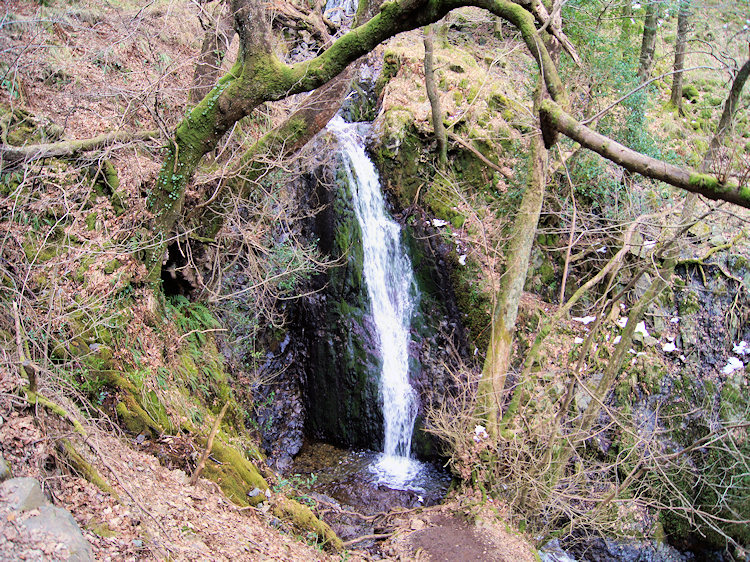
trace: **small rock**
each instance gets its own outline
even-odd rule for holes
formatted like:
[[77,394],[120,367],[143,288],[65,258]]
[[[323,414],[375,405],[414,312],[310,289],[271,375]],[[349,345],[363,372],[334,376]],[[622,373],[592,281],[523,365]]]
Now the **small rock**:
[[0,482],[3,482],[8,479],[12,477],[12,473],[9,465],[5,459],[0,454]]
[[421,530],[425,528],[425,522],[420,519],[415,519],[411,521],[411,529],[415,531],[417,531]]

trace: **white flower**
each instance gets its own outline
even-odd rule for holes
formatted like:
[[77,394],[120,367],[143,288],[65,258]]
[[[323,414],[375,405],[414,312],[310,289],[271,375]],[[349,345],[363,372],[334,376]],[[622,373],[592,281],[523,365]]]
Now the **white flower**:
[[572,317],[571,319],[574,321],[579,322],[585,325],[589,325],[588,324],[593,322],[596,320],[596,316],[586,316],[584,317]]
[[618,344],[621,340],[621,336],[619,335],[613,339],[613,344]]
[[584,339],[580,337],[576,337],[574,340],[575,345],[576,344],[580,344],[583,343]]
[[735,357],[730,357],[726,366],[722,370],[722,374],[728,375],[737,370],[740,370],[744,368],[744,363]]
[[737,345],[733,346],[733,353],[741,355],[745,355],[750,354],[750,347],[746,341],[740,341]]
[[645,322],[641,321],[636,326],[634,333],[640,334],[644,337],[650,336],[649,335],[645,326]]
[[628,318],[624,316],[617,319],[616,323],[620,328],[625,328],[627,324],[628,320]]
[[463,254],[459,256],[458,260],[459,264],[463,266],[464,265],[466,264],[466,260],[467,256],[464,254]]
[[441,227],[445,226],[449,224],[448,221],[443,220],[439,219],[433,219],[432,222],[432,226],[435,227]]
[[679,317],[674,317],[670,319],[670,323],[675,324],[679,323],[680,320]]

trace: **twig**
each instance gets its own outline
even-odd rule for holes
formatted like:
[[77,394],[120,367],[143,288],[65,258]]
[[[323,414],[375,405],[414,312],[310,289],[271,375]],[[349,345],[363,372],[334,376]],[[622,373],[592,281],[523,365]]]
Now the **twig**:
[[465,148],[470,151],[485,164],[496,171],[500,173],[506,178],[510,178],[510,174],[487,158],[479,151],[468,143],[458,136],[451,132],[447,132],[449,138],[457,142]]
[[220,413],[214,422],[214,423],[208,438],[206,447],[199,463],[190,479],[189,484],[194,487],[206,462],[211,452],[214,440],[219,428],[221,421],[223,418],[229,405],[229,401],[226,401]]
[[343,546],[347,547],[353,544],[367,540],[382,540],[394,536],[395,532],[380,534],[373,534],[365,535],[343,542]]

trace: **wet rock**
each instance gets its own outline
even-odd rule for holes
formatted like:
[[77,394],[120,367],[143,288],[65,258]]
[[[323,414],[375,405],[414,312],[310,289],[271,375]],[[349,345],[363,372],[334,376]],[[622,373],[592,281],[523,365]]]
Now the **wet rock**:
[[595,562],[685,562],[696,559],[691,555],[681,553],[671,546],[654,541],[622,541],[599,539],[583,541],[570,546],[566,553],[572,555],[574,559]]

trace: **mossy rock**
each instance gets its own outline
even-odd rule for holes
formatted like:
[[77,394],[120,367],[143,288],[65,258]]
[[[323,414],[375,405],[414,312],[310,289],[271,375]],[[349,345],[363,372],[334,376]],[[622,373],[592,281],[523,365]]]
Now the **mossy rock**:
[[331,528],[326,523],[322,521],[306,506],[283,496],[280,496],[274,500],[272,507],[273,513],[280,518],[289,521],[300,531],[306,534],[310,533],[314,535],[319,543],[332,550],[336,551],[340,551],[344,549],[344,544]]
[[682,97],[692,103],[697,102],[700,97],[700,94],[698,89],[695,85],[691,84],[683,85]]
[[385,87],[392,78],[396,76],[401,67],[402,63],[400,55],[396,52],[391,50],[386,50],[383,57],[383,66],[380,74],[376,80],[375,85],[375,91],[376,97],[380,97]]
[[0,103],[0,136],[5,143],[17,146],[28,144],[50,143],[60,139],[63,133],[63,129],[47,118],[40,118],[25,110],[18,108],[11,109]]
[[511,104],[508,98],[504,94],[497,92],[490,94],[487,104],[490,110],[497,111],[502,111],[511,107]]

